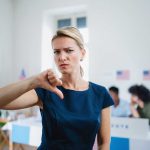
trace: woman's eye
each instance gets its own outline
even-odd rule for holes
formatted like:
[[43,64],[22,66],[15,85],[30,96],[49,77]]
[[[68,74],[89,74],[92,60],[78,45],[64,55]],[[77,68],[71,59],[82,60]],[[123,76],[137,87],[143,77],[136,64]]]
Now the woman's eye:
[[70,53],[74,51],[74,50],[69,49],[65,52]]
[[59,51],[54,51],[54,54],[59,54],[61,52]]

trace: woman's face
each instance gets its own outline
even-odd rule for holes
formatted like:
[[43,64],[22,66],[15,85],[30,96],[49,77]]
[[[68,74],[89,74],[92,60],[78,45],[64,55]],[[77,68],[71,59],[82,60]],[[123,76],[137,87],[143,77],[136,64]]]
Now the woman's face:
[[52,43],[52,47],[54,51],[54,59],[57,66],[59,70],[62,74],[69,74],[76,73],[80,68],[80,61],[84,56],[85,52],[86,51],[82,49],[77,45],[76,41],[71,38],[67,37],[60,37],[55,39],[54,39]]

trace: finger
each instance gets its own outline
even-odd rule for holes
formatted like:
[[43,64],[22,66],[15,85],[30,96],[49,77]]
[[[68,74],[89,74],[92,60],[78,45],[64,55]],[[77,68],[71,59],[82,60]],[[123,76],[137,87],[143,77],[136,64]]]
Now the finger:
[[61,86],[62,84],[62,80],[61,82],[58,78],[52,77],[54,78],[48,79],[50,84],[51,85],[55,87],[56,86]]
[[53,73],[49,75],[48,74],[48,79],[51,84],[51,85],[55,86],[59,86],[62,85],[62,81]]
[[61,86],[62,85],[62,81],[59,79],[57,79],[57,86]]
[[57,80],[52,80],[48,82],[51,83],[49,84],[53,86],[53,87],[57,86]]
[[47,72],[47,75],[50,76],[56,76],[54,72],[53,71],[49,69]]
[[43,87],[43,88],[51,91],[55,93],[62,99],[64,98],[64,96],[62,92],[55,86],[55,87],[50,85],[48,82],[44,84]]
[[64,97],[63,93],[56,87],[53,89],[53,92],[57,94],[62,100]]
[[49,77],[48,75],[48,79],[49,83],[53,85],[53,83],[56,83],[57,81],[56,77],[52,76],[54,77]]
[[53,73],[48,73],[48,76],[47,77],[50,82],[53,82],[58,79],[57,75],[52,72]]

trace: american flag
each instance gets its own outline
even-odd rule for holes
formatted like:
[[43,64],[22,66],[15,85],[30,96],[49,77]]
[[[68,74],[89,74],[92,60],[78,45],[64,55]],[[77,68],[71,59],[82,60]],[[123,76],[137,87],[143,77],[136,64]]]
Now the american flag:
[[26,78],[26,74],[24,69],[22,69],[20,74],[19,79],[22,80]]
[[119,80],[129,80],[130,76],[130,74],[129,70],[120,70],[116,72],[116,79]]
[[144,70],[143,73],[143,80],[150,80],[150,70]]

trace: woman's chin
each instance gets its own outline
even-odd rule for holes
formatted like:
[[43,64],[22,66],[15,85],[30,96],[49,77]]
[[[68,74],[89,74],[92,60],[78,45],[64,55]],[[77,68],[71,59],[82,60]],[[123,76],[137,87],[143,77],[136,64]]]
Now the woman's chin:
[[70,72],[66,70],[61,70],[59,71],[63,74],[70,74]]

